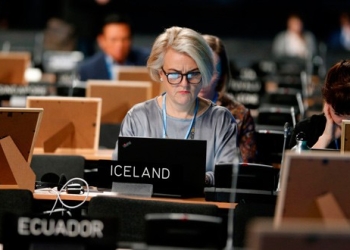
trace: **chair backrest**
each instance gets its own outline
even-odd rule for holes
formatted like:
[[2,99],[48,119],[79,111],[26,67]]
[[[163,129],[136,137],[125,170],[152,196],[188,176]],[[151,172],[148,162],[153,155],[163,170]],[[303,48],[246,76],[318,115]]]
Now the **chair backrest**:
[[5,226],[2,222],[3,222],[3,217],[6,213],[10,213],[18,215],[29,214],[33,213],[34,203],[33,193],[29,190],[25,189],[0,189],[0,243],[3,243],[4,237],[3,239],[3,234]]
[[244,202],[260,201],[262,200],[275,202],[275,191],[277,187],[279,169],[272,167],[274,166],[254,163],[240,163],[238,166],[238,172],[237,181],[234,187],[232,186],[233,182],[234,170],[233,171],[234,166],[231,164],[217,164],[214,171],[215,179],[215,184],[216,200],[230,202],[230,193],[235,192],[235,202],[246,201]]
[[[255,132],[256,143],[257,145],[257,162],[261,164],[274,165],[272,166],[280,165],[282,160],[283,149],[286,149],[289,144],[290,136],[290,132],[285,139],[284,131],[279,130],[259,129]],[[285,145],[283,144],[286,140]]]
[[120,128],[121,124],[117,123],[118,124],[108,123],[101,123],[100,126],[99,149],[115,149],[117,140],[118,140],[119,136]]
[[145,217],[147,214],[162,213],[176,213],[197,214],[204,215],[219,216],[219,209],[216,205],[210,204],[198,204],[153,200],[119,197],[96,196],[91,199],[88,206],[88,215],[93,218],[103,218],[114,217],[119,221],[118,244],[134,242],[144,242],[145,238],[146,221]]
[[50,178],[46,177],[49,175],[55,175],[59,178],[64,175],[67,181],[73,178],[84,178],[84,174],[85,158],[80,155],[65,155],[43,154],[36,154],[32,156],[31,167],[36,175],[36,181],[39,182],[43,181],[44,182],[50,182]]
[[283,132],[283,127],[286,122],[287,122],[294,125],[296,122],[296,115],[294,111],[293,113],[294,107],[289,107],[278,105],[263,105],[258,108],[258,114],[256,124],[259,125],[266,125],[279,127]]

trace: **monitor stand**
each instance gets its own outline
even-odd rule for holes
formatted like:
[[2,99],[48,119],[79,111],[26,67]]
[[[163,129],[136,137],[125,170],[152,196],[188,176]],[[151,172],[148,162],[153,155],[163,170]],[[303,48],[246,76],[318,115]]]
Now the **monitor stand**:
[[16,145],[10,135],[0,139],[0,189],[27,189],[34,192],[35,185],[35,181],[36,177],[28,162],[26,161]]

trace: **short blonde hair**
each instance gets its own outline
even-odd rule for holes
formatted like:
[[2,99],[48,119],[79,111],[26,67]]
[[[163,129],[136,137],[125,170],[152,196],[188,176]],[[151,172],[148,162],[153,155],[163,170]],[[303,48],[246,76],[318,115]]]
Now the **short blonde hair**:
[[164,63],[164,55],[168,49],[172,49],[180,53],[184,53],[189,56],[195,61],[202,76],[202,86],[205,87],[209,85],[214,72],[214,67],[213,52],[206,41],[201,34],[189,28],[173,26],[173,27],[168,28],[161,34],[157,37],[152,47],[152,50],[149,58],[147,62],[147,67],[151,77],[155,81],[159,82],[160,78],[159,73]]

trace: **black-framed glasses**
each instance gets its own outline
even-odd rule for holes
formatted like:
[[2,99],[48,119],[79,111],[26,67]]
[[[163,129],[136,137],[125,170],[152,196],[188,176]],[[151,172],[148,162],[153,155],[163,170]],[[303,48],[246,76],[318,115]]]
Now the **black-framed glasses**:
[[180,84],[183,79],[183,76],[185,76],[188,83],[193,84],[198,84],[201,82],[202,78],[201,73],[198,71],[193,71],[182,74],[178,72],[174,72],[166,73],[163,68],[161,68],[167,79],[169,83],[170,84],[175,85]]

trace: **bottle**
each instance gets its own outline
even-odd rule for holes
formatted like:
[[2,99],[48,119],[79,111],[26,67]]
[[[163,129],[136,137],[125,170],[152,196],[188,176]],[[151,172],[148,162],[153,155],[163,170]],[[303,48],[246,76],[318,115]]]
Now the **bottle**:
[[297,144],[292,148],[292,151],[297,151],[295,152],[301,153],[303,151],[310,150],[310,149],[307,144],[306,136],[304,132],[301,132],[296,135],[296,140]]

